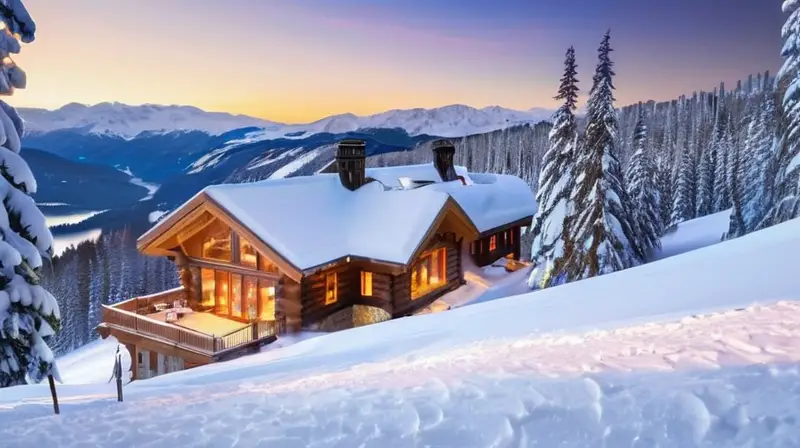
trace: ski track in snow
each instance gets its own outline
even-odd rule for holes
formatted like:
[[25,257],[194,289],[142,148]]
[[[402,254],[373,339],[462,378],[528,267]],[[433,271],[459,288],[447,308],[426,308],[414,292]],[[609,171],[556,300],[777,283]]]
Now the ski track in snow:
[[[359,364],[345,370],[330,370],[305,376],[258,376],[219,383],[212,393],[201,385],[182,384],[176,390],[167,384],[181,379],[143,382],[126,390],[126,404],[115,403],[111,386],[104,400],[89,390],[62,401],[62,416],[52,418],[45,399],[27,400],[0,414],[0,439],[5,447],[51,446],[256,447],[557,447],[637,447],[800,446],[800,423],[791,416],[800,413],[800,313],[800,302],[784,301],[677,321],[578,334],[551,334],[505,341],[487,341],[429,356],[409,355],[380,362]],[[627,374],[631,370],[648,373]]]

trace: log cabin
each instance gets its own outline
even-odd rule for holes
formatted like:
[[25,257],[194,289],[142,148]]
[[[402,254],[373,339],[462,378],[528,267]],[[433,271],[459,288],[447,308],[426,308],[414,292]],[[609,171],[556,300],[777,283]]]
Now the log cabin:
[[147,256],[168,257],[178,266],[182,285],[175,290],[105,306],[99,330],[103,338],[112,335],[126,346],[134,359],[132,377],[140,379],[235,357],[275,340],[282,334],[304,330],[335,331],[412,315],[447,293],[464,285],[465,266],[485,266],[502,258],[519,259],[521,228],[530,226],[535,210],[535,196],[523,179],[510,175],[476,174],[453,164],[455,146],[447,139],[432,143],[434,163],[400,167],[366,168],[365,142],[357,140],[340,141],[332,168],[316,175],[207,187],[156,224],[137,241],[138,250]]

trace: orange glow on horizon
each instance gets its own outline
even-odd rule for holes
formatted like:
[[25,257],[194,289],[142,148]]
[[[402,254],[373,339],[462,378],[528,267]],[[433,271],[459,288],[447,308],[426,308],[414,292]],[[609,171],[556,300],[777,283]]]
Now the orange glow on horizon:
[[[296,2],[247,1],[247,6],[218,9],[216,2],[191,0],[140,0],[136,2],[24,0],[37,25],[36,41],[24,46],[13,62],[26,69],[27,89],[17,91],[11,101],[14,106],[55,109],[69,103],[95,104],[107,102],[191,105],[206,110],[248,115],[284,123],[307,123],[335,114],[369,115],[393,109],[429,108],[462,103],[478,108],[496,105],[523,111],[532,107],[556,108],[558,104],[554,99],[562,69],[564,49],[576,39],[581,94],[588,92],[598,42],[605,28],[590,32],[548,28],[545,22],[518,35],[479,36],[443,31],[435,27],[417,28],[390,17],[362,17],[345,10],[337,18]],[[712,72],[697,67],[653,70],[666,57],[663,51],[654,51],[634,34],[615,33],[618,107],[650,99],[665,100],[747,76],[739,65],[726,65]],[[207,31],[219,28],[220,23],[237,24],[226,29],[224,39]],[[208,55],[224,55],[223,64],[209,64]],[[659,86],[654,99],[653,86]]]

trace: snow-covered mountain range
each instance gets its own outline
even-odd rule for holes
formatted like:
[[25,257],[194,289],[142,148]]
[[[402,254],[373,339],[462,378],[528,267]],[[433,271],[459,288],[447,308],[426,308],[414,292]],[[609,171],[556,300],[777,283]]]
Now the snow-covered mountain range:
[[71,103],[55,110],[32,108],[22,108],[18,109],[26,124],[28,132],[43,133],[60,130],[77,130],[88,133],[115,135],[128,139],[132,138],[143,132],[154,132],[159,133],[188,130],[197,130],[212,134],[220,134],[233,129],[248,127],[270,127],[277,124],[268,121],[248,116],[206,111],[190,106],[167,106],[147,104],[139,106],[132,106],[120,103],[105,102],[90,106],[76,103]]
[[241,128],[261,128],[256,139],[291,138],[303,137],[324,132],[342,133],[371,128],[402,128],[412,136],[425,134],[446,137],[456,137],[500,129],[509,125],[541,121],[549,118],[553,111],[541,108],[521,111],[494,106],[479,109],[464,105],[452,105],[430,109],[419,108],[404,110],[392,110],[373,115],[359,116],[350,113],[330,116],[314,122],[305,124],[284,124],[247,116],[216,112],[207,112],[191,106],[166,106],[149,104],[138,106],[107,102],[90,106],[72,103],[55,110],[20,108],[20,113],[26,121],[29,132],[44,133],[60,130],[76,130],[87,133],[118,136],[129,140],[144,132],[159,133],[194,130],[214,135]]

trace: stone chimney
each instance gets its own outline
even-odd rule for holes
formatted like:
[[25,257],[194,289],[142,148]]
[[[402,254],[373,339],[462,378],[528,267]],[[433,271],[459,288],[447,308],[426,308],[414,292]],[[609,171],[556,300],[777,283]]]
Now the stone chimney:
[[364,140],[346,139],[339,142],[336,157],[336,163],[340,180],[343,186],[349,190],[354,191],[366,183],[365,168],[366,159],[365,148],[365,144]]
[[444,139],[433,141],[432,146],[434,165],[440,176],[443,182],[446,182],[458,180],[458,176],[456,173],[454,166],[454,161],[455,147],[451,140]]

